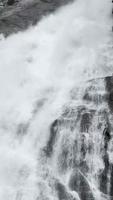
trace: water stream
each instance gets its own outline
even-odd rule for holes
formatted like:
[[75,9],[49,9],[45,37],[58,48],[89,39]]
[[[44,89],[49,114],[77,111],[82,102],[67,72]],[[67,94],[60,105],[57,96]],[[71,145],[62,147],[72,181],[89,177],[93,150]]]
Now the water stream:
[[35,26],[17,34],[13,34],[5,39],[1,34],[0,47],[0,200],[113,200],[113,128],[112,121],[113,119],[112,110],[109,105],[108,94],[109,82],[113,83],[112,77],[110,78],[113,72],[112,39],[112,15],[111,17],[112,4],[110,0],[81,0],[77,0],[56,11],[55,13],[45,17]]

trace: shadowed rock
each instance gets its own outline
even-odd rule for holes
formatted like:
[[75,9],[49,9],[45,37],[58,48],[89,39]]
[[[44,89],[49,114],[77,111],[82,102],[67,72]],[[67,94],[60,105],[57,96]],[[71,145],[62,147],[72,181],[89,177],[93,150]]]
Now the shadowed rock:
[[[26,3],[21,3],[21,0],[20,3],[14,4],[14,6],[7,6],[1,11],[0,16],[0,33],[2,33],[6,36],[10,35],[12,33],[16,33],[16,32],[24,30],[28,28],[29,26],[34,25],[41,19],[41,17],[46,15],[54,11],[59,7],[71,1],[72,0],[50,0],[52,1],[46,0],[34,0],[30,1],[22,1]],[[8,4],[12,5],[14,0],[9,0],[9,2]]]
[[110,167],[110,197],[111,195],[113,200],[113,163]]
[[7,5],[13,5],[15,2],[15,0],[8,0],[7,3]]
[[57,134],[59,121],[57,120],[55,120],[52,124],[50,128],[50,134],[49,139],[45,148],[44,147],[44,152],[45,152],[47,157],[50,157],[52,155],[55,143]]
[[104,145],[105,151],[107,151],[109,142],[111,138],[110,129],[109,127],[106,127],[103,132],[104,140]]
[[100,173],[99,177],[100,183],[100,192],[101,190],[104,194],[108,194],[108,189],[109,179],[108,175],[109,177],[109,166],[110,166],[109,162],[109,158],[107,153],[107,151],[103,157],[104,166],[104,170]]
[[74,198],[66,189],[64,185],[59,182],[58,181],[55,185],[55,188],[57,192],[58,198],[60,200],[77,200],[77,198]]
[[108,97],[107,100],[109,108],[112,114],[113,112],[113,76],[109,76],[111,77],[107,77],[105,78],[106,92],[108,93]]
[[111,139],[111,135],[109,127],[106,127],[103,132],[104,142],[104,150],[103,154],[104,152],[103,158],[104,168],[100,174],[99,176],[100,184],[100,190],[105,194],[111,196],[113,196],[113,165],[111,162],[110,164],[109,157],[107,150],[108,152],[108,146]]
[[76,191],[79,195],[81,200],[95,200],[95,199],[93,195],[89,185],[86,179],[82,173],[78,170],[75,171],[77,172],[72,173],[71,178],[70,176],[69,186],[72,191]]
[[90,127],[93,115],[91,112],[86,112],[82,115],[81,124],[81,132],[88,132],[88,131]]

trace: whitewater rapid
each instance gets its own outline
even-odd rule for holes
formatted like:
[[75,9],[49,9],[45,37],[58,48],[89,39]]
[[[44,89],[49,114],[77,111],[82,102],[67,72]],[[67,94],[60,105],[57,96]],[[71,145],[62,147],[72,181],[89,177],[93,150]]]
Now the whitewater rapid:
[[[53,176],[60,180],[65,184],[67,183],[71,170],[62,176],[57,168],[57,156],[60,151],[61,140],[55,147],[55,154],[51,160],[47,161],[43,155],[42,150],[47,142],[49,137],[49,128],[51,123],[62,115],[63,108],[70,105],[70,93],[74,88],[76,99],[71,104],[79,106],[83,103],[82,98],[87,85],[86,81],[93,79],[102,77],[112,75],[113,71],[112,40],[112,21],[111,16],[112,4],[110,0],[78,0],[63,7],[52,14],[43,18],[36,26],[31,27],[26,31],[13,34],[7,38],[0,36],[0,200],[57,200],[58,198],[53,188]],[[95,170],[103,165],[98,156],[94,158],[97,159],[98,166],[95,166]],[[73,198],[78,199],[80,198],[78,194],[72,192]],[[68,136],[68,128],[61,134]],[[74,136],[72,136],[69,143],[70,145]],[[100,88],[104,87],[100,82]],[[47,177],[47,182],[44,182]],[[76,130],[79,129],[77,125]]]

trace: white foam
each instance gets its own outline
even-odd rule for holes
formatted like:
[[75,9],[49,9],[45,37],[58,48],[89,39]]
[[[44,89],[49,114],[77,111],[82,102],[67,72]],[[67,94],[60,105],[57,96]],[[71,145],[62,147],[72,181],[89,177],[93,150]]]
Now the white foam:
[[[110,16],[111,6],[110,1],[106,0],[104,2],[101,0],[79,0],[42,19],[35,27],[31,27],[26,31],[22,33],[14,34],[5,39],[1,35],[0,42],[0,131],[0,183],[1,187],[0,192],[0,200],[14,200],[18,199],[27,200],[34,200],[35,192],[36,176],[35,172],[36,168],[37,156],[35,153],[38,152],[44,140],[46,140],[48,135],[47,130],[50,123],[56,116],[60,114],[60,110],[62,106],[66,101],[68,97],[68,93],[71,88],[76,85],[80,85],[82,81],[104,75],[107,70],[108,75],[112,73],[111,65],[103,69],[103,47],[108,49],[108,42],[110,38],[111,21]],[[16,135],[16,130],[19,123],[26,123],[31,122],[29,133],[21,142]],[[38,112],[32,123],[33,113],[35,103],[44,97],[46,100],[39,113]],[[24,165],[28,171],[28,177],[22,177],[22,183],[19,182],[19,187],[18,182],[21,178],[20,176],[18,180],[20,170],[24,170]],[[34,145],[36,138],[38,138],[39,149],[35,149]],[[24,181],[21,195],[20,188],[19,188]],[[29,187],[33,189],[29,193]],[[20,198],[16,196],[20,194]]]

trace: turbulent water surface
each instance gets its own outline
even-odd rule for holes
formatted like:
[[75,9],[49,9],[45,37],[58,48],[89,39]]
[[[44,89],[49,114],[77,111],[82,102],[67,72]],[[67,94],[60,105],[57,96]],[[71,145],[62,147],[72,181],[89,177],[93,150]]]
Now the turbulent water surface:
[[111,76],[113,72],[112,39],[112,18],[111,14],[112,4],[110,0],[78,0],[60,9],[55,13],[45,17],[35,26],[22,33],[14,34],[5,39],[1,34],[0,39],[0,200],[113,200],[113,194],[113,115],[113,108],[112,104],[113,100],[113,91],[112,93],[113,79]]

